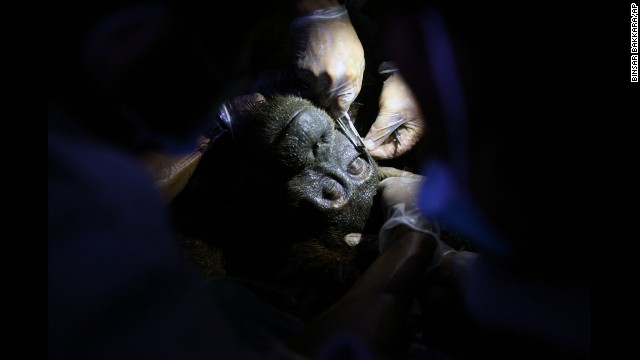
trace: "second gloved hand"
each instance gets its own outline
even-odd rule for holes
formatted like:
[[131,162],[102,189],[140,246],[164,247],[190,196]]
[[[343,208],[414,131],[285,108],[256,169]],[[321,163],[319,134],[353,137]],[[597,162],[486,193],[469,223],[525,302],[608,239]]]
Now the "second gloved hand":
[[439,266],[446,254],[455,250],[440,239],[440,231],[438,223],[425,217],[417,206],[418,193],[425,178],[419,175],[389,167],[380,167],[379,172],[384,179],[380,182],[379,189],[382,194],[382,204],[386,219],[379,232],[379,249],[382,253],[393,243],[393,229],[399,225],[405,225],[415,231],[423,233],[433,237],[437,243],[432,259],[427,269],[429,271]]
[[339,5],[313,11],[294,20],[291,25],[291,31],[294,43],[294,64],[298,76],[305,86],[302,95],[313,100],[335,117],[344,114],[359,94],[361,89],[365,65],[364,51],[362,45],[350,20],[345,7]]
[[373,158],[378,159],[388,159],[395,158],[405,153],[415,145],[422,136],[425,130],[425,121],[414,95],[400,74],[396,72],[385,81],[379,99],[379,114],[364,139],[364,143]]

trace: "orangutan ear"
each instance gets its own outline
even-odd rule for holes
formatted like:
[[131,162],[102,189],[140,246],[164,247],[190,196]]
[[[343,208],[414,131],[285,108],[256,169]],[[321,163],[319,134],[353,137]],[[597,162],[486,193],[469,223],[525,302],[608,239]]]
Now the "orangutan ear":
[[93,77],[97,84],[106,89],[112,88],[129,68],[144,56],[148,50],[156,44],[171,30],[171,20],[168,9],[158,4],[137,4],[124,7],[103,17],[95,23],[86,37],[83,52],[83,62],[86,69]]

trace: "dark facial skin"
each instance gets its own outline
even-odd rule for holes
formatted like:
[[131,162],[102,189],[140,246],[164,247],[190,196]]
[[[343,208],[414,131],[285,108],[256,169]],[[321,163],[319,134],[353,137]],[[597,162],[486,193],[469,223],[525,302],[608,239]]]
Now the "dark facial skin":
[[335,129],[334,121],[323,111],[300,99],[288,98],[277,98],[270,101],[291,110],[289,120],[281,130],[273,129],[277,135],[271,148],[275,150],[277,160],[295,174],[287,183],[290,205],[296,208],[309,207],[317,212],[313,219],[323,218],[330,227],[325,229],[329,236],[322,235],[325,241],[339,243],[346,234],[354,232],[361,232],[366,223],[376,190],[377,174],[375,165],[363,154],[358,152],[345,135]]

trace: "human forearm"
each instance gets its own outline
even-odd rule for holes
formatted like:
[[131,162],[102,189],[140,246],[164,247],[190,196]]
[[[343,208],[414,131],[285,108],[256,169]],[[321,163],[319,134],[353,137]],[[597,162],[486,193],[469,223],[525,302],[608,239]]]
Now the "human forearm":
[[436,243],[429,235],[414,231],[402,225],[397,228],[395,233],[396,241],[369,267],[365,273],[346,295],[305,329],[293,342],[293,347],[302,352],[312,355],[334,334],[347,332],[355,335],[376,352],[386,354],[393,351],[410,309],[419,280],[426,270],[433,255]]

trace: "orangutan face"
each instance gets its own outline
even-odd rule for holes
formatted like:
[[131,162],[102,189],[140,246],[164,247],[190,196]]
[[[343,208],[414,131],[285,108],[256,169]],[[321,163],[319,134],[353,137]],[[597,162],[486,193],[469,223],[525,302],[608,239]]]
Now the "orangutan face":
[[278,173],[277,178],[284,184],[282,201],[286,203],[288,219],[303,224],[305,232],[309,237],[327,244],[343,244],[345,234],[362,232],[369,215],[378,182],[378,175],[375,163],[364,153],[359,152],[343,133],[337,130],[333,119],[325,112],[306,100],[292,96],[279,96],[258,104],[250,111],[249,120],[254,129],[252,141],[254,145],[259,144],[256,152],[262,154],[272,170],[270,175]]
[[[233,137],[224,137],[213,143],[198,166],[187,187],[174,202],[173,207],[182,233],[206,239],[206,247],[220,249],[224,254],[224,271],[232,275],[266,278],[295,263],[296,273],[314,274],[322,279],[332,274],[343,278],[353,274],[355,261],[367,246],[357,247],[358,236],[371,222],[370,214],[379,182],[377,166],[366,152],[359,152],[343,133],[337,129],[333,119],[324,111],[303,98],[279,95],[264,101],[251,100],[248,107],[237,120]],[[201,266],[207,268],[214,260],[208,259]]]

